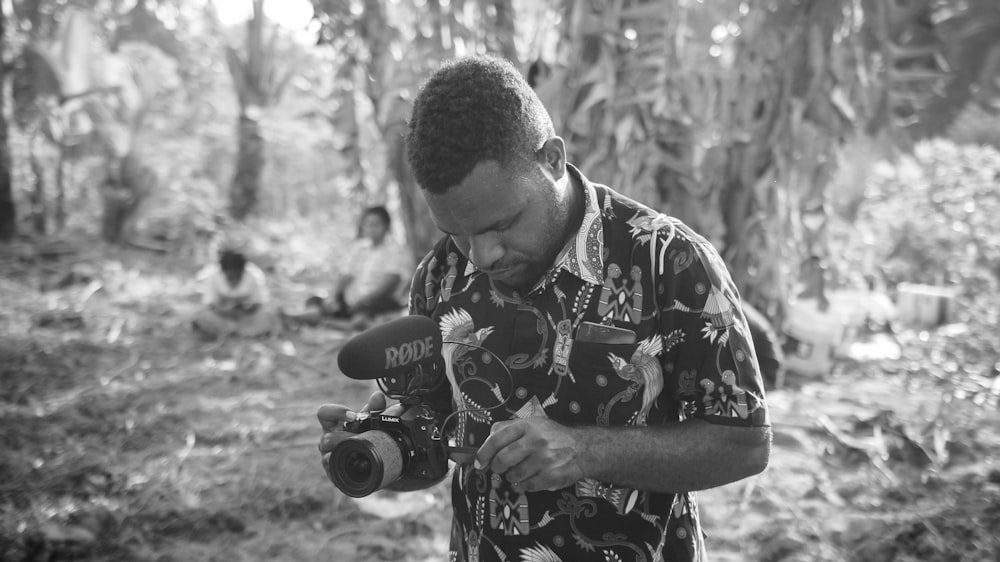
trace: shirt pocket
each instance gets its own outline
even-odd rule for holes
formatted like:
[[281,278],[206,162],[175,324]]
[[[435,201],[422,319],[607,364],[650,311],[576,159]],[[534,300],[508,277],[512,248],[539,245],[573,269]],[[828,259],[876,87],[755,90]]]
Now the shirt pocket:
[[637,410],[641,401],[636,398],[636,385],[629,366],[629,361],[638,346],[634,344],[610,344],[587,342],[575,342],[569,356],[569,372],[564,391],[559,393],[564,415],[572,422],[591,425],[625,425]]

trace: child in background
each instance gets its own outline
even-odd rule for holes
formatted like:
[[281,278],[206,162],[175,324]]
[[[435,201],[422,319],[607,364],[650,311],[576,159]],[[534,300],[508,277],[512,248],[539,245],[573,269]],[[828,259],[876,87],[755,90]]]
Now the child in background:
[[281,312],[283,320],[291,325],[302,324],[315,326],[321,323],[351,329],[364,329],[378,316],[388,313],[402,313],[406,305],[406,293],[413,267],[409,254],[405,247],[395,242],[390,235],[391,223],[390,214],[384,206],[373,206],[365,209],[360,220],[357,240],[353,247],[346,251],[339,249],[335,258],[338,262],[339,277],[329,298],[314,296],[306,300],[306,311],[297,314]]
[[203,294],[203,305],[193,321],[194,328],[209,336],[219,337],[233,335],[252,337],[268,334],[277,328],[276,318],[269,308],[269,295],[264,274],[260,268],[248,260],[242,252],[226,247],[220,252],[217,266],[207,279]]

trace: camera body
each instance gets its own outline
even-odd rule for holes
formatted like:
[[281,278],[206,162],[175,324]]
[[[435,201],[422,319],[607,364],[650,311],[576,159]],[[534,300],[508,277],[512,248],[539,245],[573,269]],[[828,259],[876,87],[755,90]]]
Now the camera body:
[[339,442],[331,452],[330,473],[335,484],[341,491],[352,497],[363,497],[394,483],[404,488],[425,487],[443,478],[449,471],[447,445],[440,431],[445,415],[424,403],[418,402],[407,407],[401,415],[388,415],[383,412],[361,413],[356,420],[346,423],[346,432],[356,434]]
[[446,373],[441,330],[436,322],[427,316],[411,315],[396,319],[358,334],[346,343],[338,354],[338,365],[345,376],[357,380],[375,380],[386,397],[399,400],[399,411],[396,406],[380,412],[360,413],[347,424],[330,453],[329,474],[335,485],[348,496],[362,497],[391,485],[400,490],[425,488],[444,478],[449,470],[449,460],[472,463],[475,451],[450,447],[444,434],[452,409],[452,392]]

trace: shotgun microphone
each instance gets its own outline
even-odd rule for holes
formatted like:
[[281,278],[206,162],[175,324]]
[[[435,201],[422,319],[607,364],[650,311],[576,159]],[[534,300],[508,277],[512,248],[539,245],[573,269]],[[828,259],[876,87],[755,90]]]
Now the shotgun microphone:
[[427,316],[413,315],[398,318],[367,330],[351,338],[338,354],[338,365],[343,375],[356,380],[393,379],[411,372],[418,367],[433,370],[441,361],[442,336],[437,324]]

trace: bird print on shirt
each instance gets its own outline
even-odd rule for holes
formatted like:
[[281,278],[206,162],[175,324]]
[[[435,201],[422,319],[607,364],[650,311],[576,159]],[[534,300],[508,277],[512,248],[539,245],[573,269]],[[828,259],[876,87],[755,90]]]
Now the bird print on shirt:
[[642,388],[642,400],[640,408],[630,422],[638,426],[645,426],[648,415],[654,402],[663,389],[663,379],[662,368],[658,359],[663,349],[662,338],[658,333],[641,341],[628,362],[617,355],[609,353],[608,357],[617,375],[622,379],[631,382],[637,391]]
[[[457,411],[468,410],[467,414],[459,414],[457,433],[460,439],[466,437],[466,419],[467,415],[487,424],[492,423],[489,413],[483,406],[474,402],[460,390],[464,375],[460,381],[456,369],[460,373],[465,373],[470,363],[467,357],[471,351],[481,348],[488,337],[493,331],[493,327],[476,329],[471,316],[465,309],[457,308],[440,317],[439,323],[443,339],[442,350],[446,374],[452,389],[453,400]],[[501,400],[496,387],[494,394]]]

